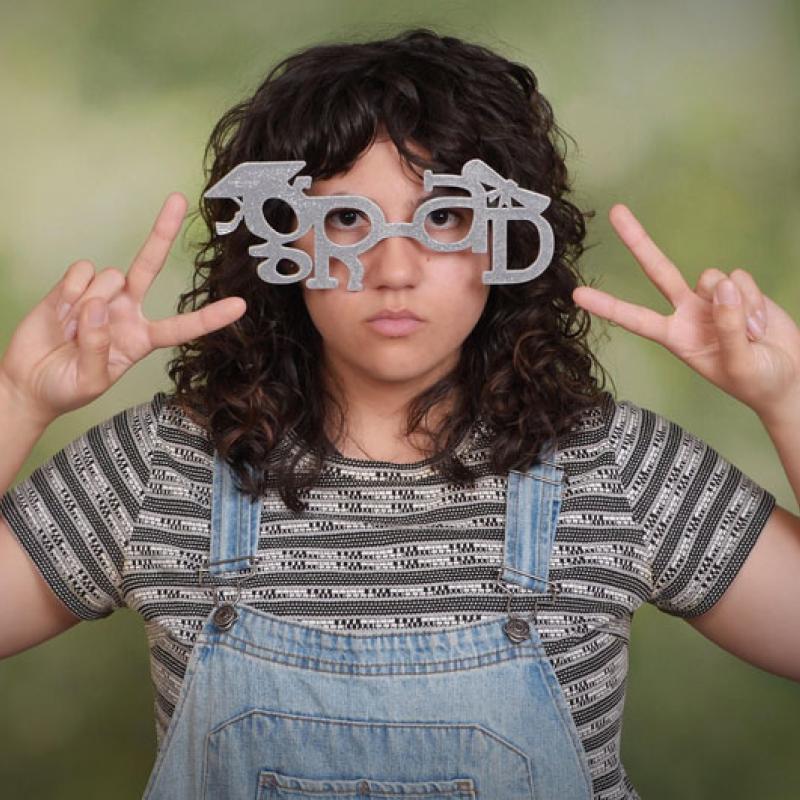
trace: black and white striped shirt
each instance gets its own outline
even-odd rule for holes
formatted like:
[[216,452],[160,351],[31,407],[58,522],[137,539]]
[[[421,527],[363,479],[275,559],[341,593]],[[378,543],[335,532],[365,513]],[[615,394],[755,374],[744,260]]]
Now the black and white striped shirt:
[[[657,413],[607,395],[604,404],[586,413],[555,454],[567,477],[550,566],[550,578],[560,584],[561,593],[538,604],[537,620],[543,644],[559,679],[589,760],[596,799],[638,798],[620,762],[620,739],[628,659],[628,637],[632,613],[646,601],[673,615],[688,617],[706,612],[728,587],[753,546],[776,499],[701,440]],[[197,571],[209,554],[213,450],[208,435],[161,392],[149,402],[130,407],[79,436],[0,499],[1,513],[58,597],[81,619],[97,619],[125,605],[142,615],[150,648],[158,741],[162,739],[177,701],[194,640],[214,602],[207,587],[198,586]],[[425,461],[411,464],[360,461],[335,455],[326,462],[319,484],[308,494],[309,514],[295,516],[271,493],[263,497],[258,571],[243,587],[241,602],[268,612],[339,631],[457,625],[505,613],[507,596],[496,583],[504,538],[506,477],[490,472],[486,430],[478,423],[459,446],[459,454],[480,475],[473,488],[451,487]],[[520,596],[513,610],[527,608]]]

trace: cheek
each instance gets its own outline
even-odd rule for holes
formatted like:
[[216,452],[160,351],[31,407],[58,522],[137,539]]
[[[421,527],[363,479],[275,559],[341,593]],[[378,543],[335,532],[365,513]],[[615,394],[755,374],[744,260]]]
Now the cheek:
[[460,261],[451,265],[442,265],[444,268],[436,272],[436,284],[437,306],[441,311],[442,319],[446,319],[454,329],[469,332],[479,319],[486,304],[491,286],[482,282],[482,275],[489,267],[489,258],[484,255],[473,255],[469,259]]
[[459,296],[457,300],[449,305],[446,318],[446,330],[442,331],[451,346],[461,345],[472,331],[483,313],[488,297],[488,286],[486,291],[474,292]]
[[302,291],[307,311],[315,327],[325,342],[346,342],[352,339],[355,333],[352,322],[358,318],[358,309],[352,295],[361,293],[349,293],[352,297],[347,297],[348,292],[339,288],[335,289],[307,289],[304,284]]
[[310,290],[305,287],[305,281],[303,281],[303,287],[302,292],[307,311],[313,323],[323,337],[332,325],[332,321],[336,314],[335,304],[330,302],[330,290]]

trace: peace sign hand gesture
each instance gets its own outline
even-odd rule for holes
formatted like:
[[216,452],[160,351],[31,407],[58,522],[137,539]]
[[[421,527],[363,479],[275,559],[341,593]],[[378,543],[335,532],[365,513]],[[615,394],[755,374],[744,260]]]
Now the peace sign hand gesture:
[[[588,311],[622,326],[627,330],[661,344],[702,376],[752,408],[763,419],[778,415],[778,409],[800,408],[800,330],[788,314],[761,291],[750,274],[743,270],[734,270],[729,276],[717,268],[703,271],[694,290],[689,287],[678,268],[663,254],[627,207],[618,203],[609,211],[609,218],[617,233],[652,281],[676,311],[667,317],[650,309],[627,302],[592,287],[578,287],[572,292],[575,302]],[[747,317],[757,318],[760,310],[763,321],[761,330],[748,326]]]
[[144,297],[163,266],[185,216],[188,201],[179,193],[173,193],[166,199],[149,235],[126,274],[110,267],[95,275],[92,263],[84,260],[73,263],[59,282],[19,324],[0,362],[0,380],[31,417],[45,426],[59,415],[87,404],[106,391],[132,366],[157,348],[175,346],[226,326],[242,316],[247,306],[241,297],[224,298],[193,312],[155,321],[147,320],[141,311]]

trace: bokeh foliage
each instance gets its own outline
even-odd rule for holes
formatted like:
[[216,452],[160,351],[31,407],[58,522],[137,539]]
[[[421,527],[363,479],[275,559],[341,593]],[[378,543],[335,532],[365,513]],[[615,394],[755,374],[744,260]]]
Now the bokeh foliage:
[[[272,63],[295,49],[325,40],[378,37],[418,24],[481,42],[533,67],[562,127],[574,138],[568,157],[578,206],[597,209],[583,263],[586,276],[608,291],[668,314],[669,306],[615,236],[605,215],[615,201],[628,204],[693,285],[705,267],[748,269],[768,295],[800,320],[800,163],[796,130],[800,115],[800,14],[794,2],[563,2],[405,1],[400,8],[371,2],[174,0],[168,3],[109,3],[98,0],[4,4],[0,41],[0,96],[3,108],[0,210],[0,349],[21,319],[77,258],[126,269],[168,192],[180,189],[195,205],[201,188],[203,147],[215,119],[256,84]],[[796,719],[800,716],[799,686],[751,667],[705,640],[686,624],[647,607],[635,618],[623,750],[627,771],[647,800],[709,797],[779,799],[797,797]],[[152,764],[155,742],[147,651],[141,620],[125,610],[0,663],[0,793],[5,797],[140,798]],[[752,412],[705,382],[656,345],[599,322],[595,322],[597,351],[614,378],[618,395],[666,415],[704,438],[795,512],[796,502],[768,437]],[[51,425],[20,473],[22,477],[89,426],[168,387],[165,351],[136,366],[105,397]],[[145,310],[153,317],[168,316],[191,279],[191,227],[151,291]]]

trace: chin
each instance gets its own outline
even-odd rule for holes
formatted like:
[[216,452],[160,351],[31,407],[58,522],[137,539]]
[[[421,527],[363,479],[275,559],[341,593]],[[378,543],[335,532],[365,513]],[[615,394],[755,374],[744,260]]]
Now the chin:
[[[400,364],[391,361],[391,357],[387,357],[377,364],[370,364],[366,369],[372,379],[389,383],[406,383],[420,381],[430,377],[434,374],[443,374],[441,362],[422,364],[418,362],[411,364]],[[430,380],[431,384],[436,381]]]

